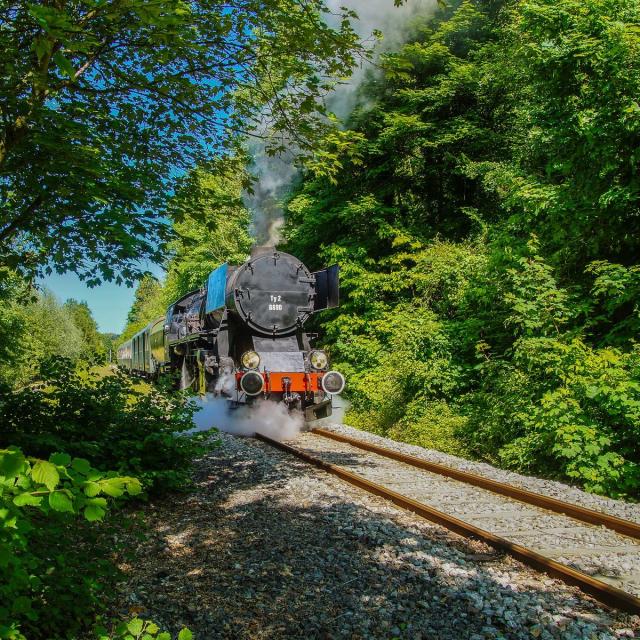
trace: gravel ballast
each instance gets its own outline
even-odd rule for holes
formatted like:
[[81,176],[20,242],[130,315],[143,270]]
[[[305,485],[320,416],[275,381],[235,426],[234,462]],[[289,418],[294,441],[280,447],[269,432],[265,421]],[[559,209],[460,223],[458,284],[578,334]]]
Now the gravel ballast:
[[322,428],[388,448],[401,453],[415,456],[431,462],[437,463],[498,481],[508,483],[518,487],[612,515],[627,520],[640,523],[640,504],[629,503],[588,493],[578,488],[556,481],[528,476],[497,468],[489,464],[471,461],[435,450],[399,442],[364,431],[343,425],[333,424],[324,424]]
[[130,536],[131,559],[120,561],[126,578],[119,591],[115,613],[124,617],[136,613],[175,630],[187,624],[199,640],[218,638],[346,638],[353,639],[386,638],[469,640],[508,638],[610,639],[639,636],[640,618],[606,611],[574,588],[536,572],[478,542],[466,540],[340,481],[256,440],[221,434],[221,446],[197,462],[195,493],[176,495],[144,508],[146,541]]
[[338,465],[362,477],[451,516],[548,557],[559,559],[563,563],[619,588],[640,598],[640,542],[600,526],[595,526],[512,499],[437,473],[432,473],[378,454],[314,433],[302,433],[293,445],[316,458]]

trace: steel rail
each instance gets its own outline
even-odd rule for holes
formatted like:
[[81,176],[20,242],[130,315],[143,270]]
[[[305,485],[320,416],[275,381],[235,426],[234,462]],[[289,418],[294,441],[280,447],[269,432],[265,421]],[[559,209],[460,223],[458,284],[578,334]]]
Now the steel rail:
[[611,515],[590,509],[493,480],[468,472],[456,469],[437,463],[427,461],[417,457],[401,453],[373,444],[320,428],[312,429],[312,433],[357,447],[406,464],[441,475],[509,497],[513,499],[565,515],[584,522],[605,527],[632,538],[640,539],[640,524],[622,519]]
[[281,450],[291,454],[364,490],[388,500],[400,507],[438,524],[465,537],[478,539],[497,549],[507,552],[514,558],[535,569],[546,573],[580,589],[605,605],[634,614],[640,614],[640,599],[618,588],[603,582],[499,536],[470,524],[396,492],[336,465],[327,462],[289,445],[272,439],[261,434],[255,434],[258,439]]

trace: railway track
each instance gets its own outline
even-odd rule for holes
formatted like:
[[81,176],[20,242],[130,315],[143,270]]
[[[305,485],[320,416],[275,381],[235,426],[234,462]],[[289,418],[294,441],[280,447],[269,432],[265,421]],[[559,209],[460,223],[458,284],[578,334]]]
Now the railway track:
[[640,528],[638,524],[479,476],[441,465],[322,429],[301,434],[294,443],[282,443],[258,434],[259,439],[298,457],[360,488],[389,500],[399,506],[464,536],[479,539],[532,567],[578,587],[604,604],[635,614],[640,614]]

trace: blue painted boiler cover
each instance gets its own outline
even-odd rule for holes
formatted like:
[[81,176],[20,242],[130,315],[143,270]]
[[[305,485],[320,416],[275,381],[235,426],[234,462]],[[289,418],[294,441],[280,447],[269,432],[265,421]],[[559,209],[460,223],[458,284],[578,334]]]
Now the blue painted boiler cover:
[[207,283],[206,314],[225,306],[225,296],[227,276],[227,269],[228,265],[225,263],[210,273]]

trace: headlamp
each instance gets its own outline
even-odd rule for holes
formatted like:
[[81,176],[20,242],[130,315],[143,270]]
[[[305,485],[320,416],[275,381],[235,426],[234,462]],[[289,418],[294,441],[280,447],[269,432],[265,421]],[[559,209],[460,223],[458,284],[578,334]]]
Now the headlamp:
[[328,364],[328,358],[325,352],[319,350],[315,350],[310,353],[309,359],[312,367],[317,370],[323,370],[327,368]]
[[249,396],[256,396],[260,394],[264,387],[264,380],[261,374],[256,371],[245,372],[240,380],[241,389]]
[[322,377],[321,382],[322,389],[329,394],[339,394],[343,391],[345,384],[345,380],[342,374],[336,371],[329,371]]
[[241,357],[241,361],[244,368],[249,369],[258,369],[260,362],[260,357],[258,353],[254,351],[246,351]]

